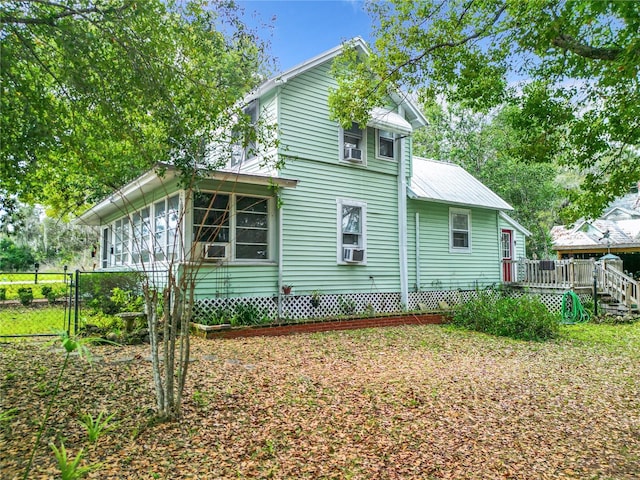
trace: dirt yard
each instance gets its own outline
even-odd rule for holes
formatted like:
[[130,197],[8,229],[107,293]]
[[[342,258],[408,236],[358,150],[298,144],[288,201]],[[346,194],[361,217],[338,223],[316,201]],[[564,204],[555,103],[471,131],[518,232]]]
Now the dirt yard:
[[[586,479],[639,479],[640,473],[640,325],[625,327],[602,342],[592,330],[549,343],[526,343],[452,330],[445,326],[424,325],[278,337],[211,341],[194,339],[183,421],[179,423],[153,423],[154,401],[148,347],[91,347],[97,359],[92,365],[74,356],[64,378],[29,478],[59,478],[56,462],[49,444],[63,441],[71,456],[84,449],[82,465],[100,464],[87,478],[104,479],[210,479],[247,478],[308,479]],[[0,344],[0,470],[2,479],[21,478],[64,357],[58,345]],[[91,445],[79,420],[84,413],[95,417],[102,411],[114,415],[110,429]]]

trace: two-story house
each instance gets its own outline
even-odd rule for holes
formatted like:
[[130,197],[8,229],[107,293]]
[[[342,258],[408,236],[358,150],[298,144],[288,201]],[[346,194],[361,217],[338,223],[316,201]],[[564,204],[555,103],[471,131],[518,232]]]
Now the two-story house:
[[[505,213],[513,208],[457,165],[414,157],[411,134],[427,122],[417,106],[405,96],[392,96],[387,107],[373,110],[369,124],[345,129],[329,117],[328,94],[336,84],[330,73],[331,63],[343,50],[338,46],[264,83],[246,101],[245,112],[252,116],[269,119],[276,125],[277,150],[268,153],[284,160],[284,167],[278,171],[265,167],[261,157],[239,152],[226,168],[210,174],[193,195],[182,190],[175,172],[169,167],[162,178],[151,170],[81,216],[81,222],[101,226],[101,269],[138,268],[142,262],[161,269],[169,257],[193,264],[200,261],[196,297],[205,305],[219,305],[223,302],[251,301],[288,317],[320,316],[335,312],[347,299],[357,310],[394,311],[423,304],[436,309],[439,300],[451,300],[452,291],[472,290],[510,280],[512,273],[501,260],[523,257],[527,231]],[[313,292],[324,297],[319,309],[308,302]],[[366,56],[368,47],[358,38],[353,44]]]

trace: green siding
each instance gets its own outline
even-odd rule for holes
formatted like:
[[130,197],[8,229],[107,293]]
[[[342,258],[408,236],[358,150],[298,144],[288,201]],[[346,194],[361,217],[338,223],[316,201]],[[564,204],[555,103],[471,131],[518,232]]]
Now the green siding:
[[499,282],[501,273],[498,240],[498,215],[496,211],[476,208],[471,208],[471,253],[450,253],[449,248],[449,205],[409,199],[408,206],[409,226],[408,230],[409,286],[415,288],[416,284],[416,274],[415,211],[420,213],[420,290],[474,289],[484,287]]
[[[336,164],[350,168],[385,173],[393,175],[397,173],[397,162],[375,158],[375,130],[367,127],[367,166],[349,165],[339,162],[339,124],[329,118],[328,95],[329,90],[337,85],[330,75],[328,63],[304,73],[280,87],[279,116],[280,142],[280,154],[286,158],[288,164],[298,159],[305,159]],[[291,175],[286,165],[281,174],[286,177]]]
[[222,297],[256,297],[269,296],[275,294],[278,288],[278,278],[277,265],[228,265],[214,266],[205,264],[200,269],[197,276],[196,299]]
[[[283,282],[294,285],[296,294],[305,294],[317,289],[327,293],[386,291],[399,291],[399,267],[396,177],[349,166],[317,163],[299,159],[288,166],[290,175],[301,180],[297,188],[283,191],[282,198],[284,203],[282,210],[284,228],[283,237]],[[337,199],[346,199],[365,202],[367,206],[367,265],[339,265],[337,261]]]

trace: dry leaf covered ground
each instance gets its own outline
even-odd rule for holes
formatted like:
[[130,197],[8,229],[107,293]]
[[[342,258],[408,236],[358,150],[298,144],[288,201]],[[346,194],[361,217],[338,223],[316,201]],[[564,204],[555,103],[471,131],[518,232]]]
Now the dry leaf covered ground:
[[[614,338],[601,343],[591,328],[569,338],[546,343],[526,343],[452,330],[443,326],[413,326],[281,337],[210,341],[194,339],[183,422],[156,424],[150,421],[153,402],[148,347],[93,347],[99,361],[91,365],[77,358],[71,363],[36,459],[32,478],[55,478],[55,460],[47,444],[62,439],[72,455],[85,448],[83,464],[102,463],[88,478],[105,479],[186,479],[267,478],[290,479],[484,479],[503,478],[536,479],[577,478],[627,479],[640,478],[640,324],[606,331]],[[18,408],[14,417],[0,425],[0,477],[20,478],[64,355],[48,346],[29,344],[5,344],[0,346],[1,409]],[[115,428],[90,445],[78,420],[84,412],[96,416],[101,410],[114,415]]]

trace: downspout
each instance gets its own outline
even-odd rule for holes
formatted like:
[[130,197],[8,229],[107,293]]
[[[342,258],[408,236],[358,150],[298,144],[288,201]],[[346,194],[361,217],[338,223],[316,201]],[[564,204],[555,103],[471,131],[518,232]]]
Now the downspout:
[[401,137],[400,141],[398,185],[398,219],[399,241],[400,280],[401,294],[401,304],[408,308],[408,282],[407,249],[407,192],[406,177],[405,144],[405,139]]
[[278,281],[277,290],[276,294],[278,299],[278,318],[281,318],[283,310],[282,305],[282,294],[281,296],[283,281],[283,254],[284,250],[283,245],[283,207],[282,205],[277,209],[278,219],[278,231],[277,235],[278,239]]
[[421,280],[420,259],[420,219],[419,212],[415,212],[415,240],[416,274],[416,291],[420,291]]
[[[284,251],[283,242],[283,211],[284,205],[278,202],[278,198],[276,195],[276,200],[278,220],[277,242],[278,246],[278,275],[277,290],[276,294],[278,299],[278,319],[282,318],[283,310],[283,300],[281,295],[283,282],[283,255]],[[280,123],[281,101],[281,94],[282,88],[279,84],[277,88],[276,108],[277,134],[279,140],[281,137]],[[278,145],[276,154],[280,160],[280,146]],[[286,83],[286,79],[285,81],[281,83]]]

